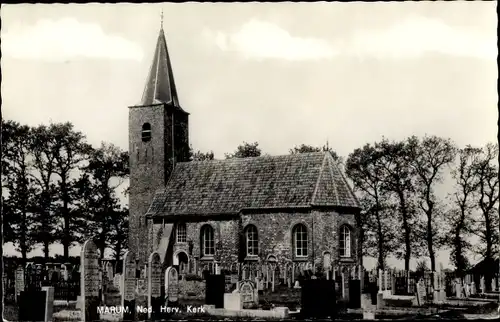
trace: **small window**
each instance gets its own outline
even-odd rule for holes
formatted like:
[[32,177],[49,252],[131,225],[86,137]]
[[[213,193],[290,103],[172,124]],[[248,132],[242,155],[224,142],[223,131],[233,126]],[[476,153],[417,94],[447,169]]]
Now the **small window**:
[[142,127],[142,133],[141,131],[142,136],[142,140],[143,142],[147,142],[151,140],[151,127],[150,123],[144,123]]
[[294,227],[293,232],[295,255],[297,257],[307,257],[308,255],[308,242],[307,229],[303,224],[299,224]]
[[202,229],[201,234],[201,243],[202,255],[205,256],[212,256],[216,253],[215,252],[214,232],[212,227],[208,225],[204,225]]
[[187,237],[186,226],[184,223],[180,223],[177,227],[177,242],[180,243],[186,243],[187,241]]
[[246,250],[247,256],[257,256],[258,254],[258,234],[257,229],[254,225],[250,225],[245,229],[246,245]]
[[341,227],[340,234],[340,256],[343,257],[351,257],[351,234],[350,230],[348,226],[345,225]]

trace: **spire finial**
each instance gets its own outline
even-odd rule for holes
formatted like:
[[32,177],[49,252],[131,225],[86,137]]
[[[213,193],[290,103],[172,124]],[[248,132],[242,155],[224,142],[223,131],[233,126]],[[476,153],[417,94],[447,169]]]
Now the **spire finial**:
[[163,29],[163,9],[161,9],[161,29]]

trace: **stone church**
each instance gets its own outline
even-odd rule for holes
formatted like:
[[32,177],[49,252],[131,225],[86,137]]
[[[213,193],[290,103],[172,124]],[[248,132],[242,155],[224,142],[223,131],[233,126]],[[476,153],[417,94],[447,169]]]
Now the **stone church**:
[[129,197],[130,227],[129,249],[137,254],[139,265],[144,265],[152,251],[159,251],[165,266],[179,265],[181,273],[200,274],[203,267],[226,267],[238,263],[273,262],[305,264],[313,270],[335,266],[353,268],[358,262],[356,216],[360,211],[359,203],[330,153],[324,152],[210,161],[189,161],[189,113],[180,106],[163,28],[160,29],[154,56],[140,104],[129,107],[130,193]]

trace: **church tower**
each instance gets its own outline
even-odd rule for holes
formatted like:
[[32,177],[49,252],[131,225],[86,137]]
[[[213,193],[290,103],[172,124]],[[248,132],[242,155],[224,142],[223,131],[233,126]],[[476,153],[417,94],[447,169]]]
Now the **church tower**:
[[129,205],[129,249],[135,253],[140,265],[144,264],[148,257],[147,236],[147,226],[145,216],[155,193],[159,189],[165,187],[176,162],[188,161],[189,155],[188,126],[188,114],[180,106],[173,75],[172,68],[164,32],[162,26],[160,30],[150,71],[147,78],[141,102],[137,105],[129,107],[129,156],[130,178]]

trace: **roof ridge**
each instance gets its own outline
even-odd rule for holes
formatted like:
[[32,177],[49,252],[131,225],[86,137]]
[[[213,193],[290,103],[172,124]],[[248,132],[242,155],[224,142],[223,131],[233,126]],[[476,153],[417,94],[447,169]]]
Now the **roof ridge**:
[[317,180],[316,181],[315,187],[311,200],[311,204],[314,204],[321,179],[323,172],[327,156],[325,155],[322,162]]
[[[337,186],[335,183],[333,171],[333,167],[335,167],[334,161],[332,156],[329,152],[328,154],[326,157],[329,161],[329,170],[331,178],[330,178],[333,184],[333,189],[334,187],[335,193],[336,203],[339,204],[340,202],[339,194]],[[328,157],[329,154],[330,157]]]
[[327,154],[327,152],[320,151],[318,152],[309,152],[292,154],[272,155],[265,155],[239,158],[237,157],[226,159],[201,160],[197,160],[178,162],[175,164],[186,164],[195,162],[199,163],[206,162],[243,162],[252,160],[270,158],[268,159],[279,158],[287,158],[300,157],[304,157],[308,155],[318,155]]
[[334,164],[334,165],[342,180],[344,184],[347,188],[349,192],[356,202],[359,204],[359,201],[353,190],[350,185],[339,166],[337,165],[339,164]]

